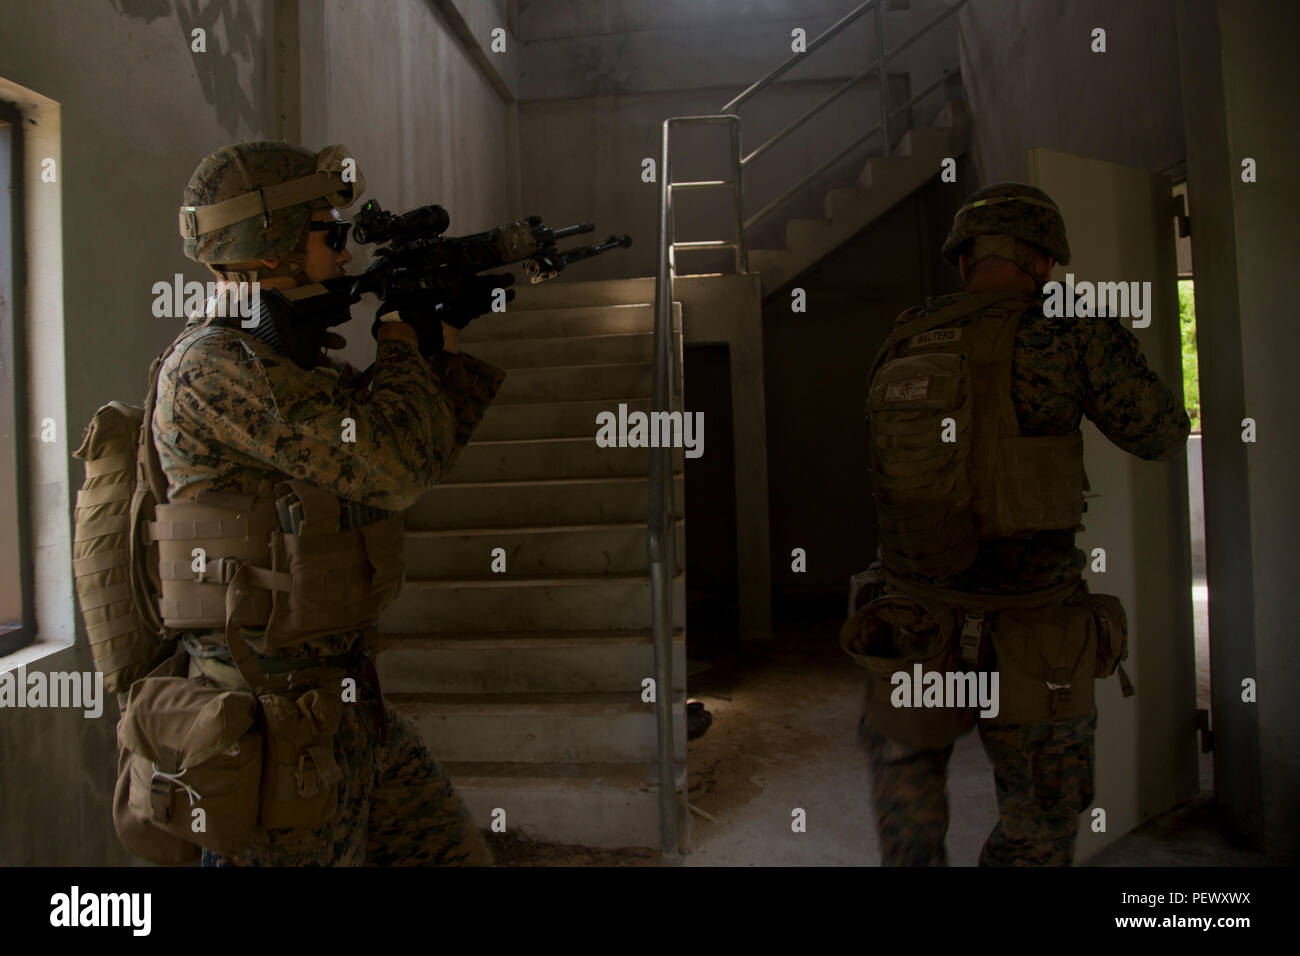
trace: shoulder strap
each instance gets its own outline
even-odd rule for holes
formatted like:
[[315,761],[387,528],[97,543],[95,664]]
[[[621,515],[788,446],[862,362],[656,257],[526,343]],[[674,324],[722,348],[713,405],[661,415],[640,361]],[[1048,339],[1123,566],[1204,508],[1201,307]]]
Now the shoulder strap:
[[129,578],[137,611],[156,635],[163,635],[166,629],[154,599],[160,586],[156,568],[148,561],[148,542],[144,535],[145,523],[154,519],[154,507],[167,501],[167,484],[152,436],[152,421],[161,366],[174,350],[180,336],[150,365],[150,382],[137,441],[136,456],[136,480],[129,511],[128,535],[130,562]]
[[155,408],[159,375],[162,365],[175,349],[177,342],[173,342],[163,354],[152,361],[150,368],[149,390],[145,401],[143,418],[137,451],[137,480],[147,483],[153,493],[155,502],[159,504],[166,503],[168,486],[152,436],[152,420]]
[[1021,297],[1019,293],[1008,290],[993,290],[966,295],[960,300],[944,308],[904,324],[893,331],[886,339],[878,351],[872,365],[869,379],[874,377],[877,368],[892,347],[902,340],[929,330],[950,321],[954,321],[972,313],[980,311],[1000,301]]

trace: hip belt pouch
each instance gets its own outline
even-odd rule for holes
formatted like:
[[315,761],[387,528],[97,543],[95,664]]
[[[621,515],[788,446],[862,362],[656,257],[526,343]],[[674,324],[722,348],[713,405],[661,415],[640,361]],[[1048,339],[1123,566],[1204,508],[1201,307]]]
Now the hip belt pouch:
[[1000,690],[1000,713],[993,720],[1000,724],[1035,723],[1086,715],[1092,712],[1094,700],[1094,676],[1097,664],[1097,626],[1088,596],[1084,595],[1034,608],[1017,608],[998,611],[992,620],[992,641],[997,660]]
[[1098,632],[1096,677],[1100,679],[1111,676],[1119,666],[1120,662],[1127,658],[1127,621],[1123,605],[1117,596],[1105,594],[1090,594],[1088,600],[1095,618]]
[[265,744],[261,799],[261,825],[268,829],[284,828],[319,827],[334,816],[338,801],[338,785],[344,777],[335,759],[334,742],[343,708],[341,693],[337,689],[318,688],[299,695],[267,694],[260,698],[265,724]]
[[132,685],[125,711],[118,727],[119,775],[114,806],[114,824],[123,843],[132,853],[157,863],[188,862],[201,846],[221,855],[236,855],[251,842],[258,823],[259,784],[262,766],[262,736],[258,724],[258,700],[249,692],[204,686],[184,676],[189,658],[180,654]]
[[915,687],[915,665],[920,664],[922,673],[938,672],[942,675],[961,669],[952,612],[946,605],[890,593],[863,607],[848,620],[841,631],[841,646],[868,674],[865,701],[866,721],[876,732],[917,749],[943,749],[975,725],[977,712],[975,707],[915,706],[921,689]]

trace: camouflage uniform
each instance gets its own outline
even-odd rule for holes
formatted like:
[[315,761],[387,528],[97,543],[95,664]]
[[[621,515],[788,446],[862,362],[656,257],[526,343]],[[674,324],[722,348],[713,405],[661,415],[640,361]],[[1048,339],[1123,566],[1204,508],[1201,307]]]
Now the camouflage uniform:
[[[205,492],[267,495],[281,479],[300,478],[342,499],[389,511],[405,511],[450,467],[492,401],[506,373],[468,355],[442,352],[428,360],[404,340],[379,339],[373,382],[365,386],[347,370],[323,363],[308,371],[263,337],[274,323],[265,297],[257,333],[240,329],[237,320],[192,316],[160,368],[152,431],[170,502],[190,500]],[[385,704],[359,629],[285,645],[259,663],[268,674],[324,667],[342,668],[357,680],[357,703],[345,705],[335,741],[335,757],[344,774],[336,816],[320,828],[265,831],[236,859],[203,852],[204,865],[490,864],[491,854],[444,772],[425,749],[414,726]],[[223,278],[245,282],[289,275],[299,287],[308,280],[305,264],[312,210],[349,205],[365,187],[345,146],[329,146],[317,153],[288,143],[254,142],[222,147],[202,161],[186,189],[179,222],[185,253]],[[239,679],[224,676],[221,664],[230,662],[222,630],[183,632],[193,679],[243,687]],[[260,649],[259,631],[240,629],[249,646]],[[239,205],[250,195],[258,195],[260,211]],[[344,419],[351,419],[353,434],[344,442]],[[281,263],[269,270],[261,260],[279,258]]]
[[[1014,341],[1011,396],[1023,436],[1068,435],[1086,415],[1111,442],[1142,459],[1165,459],[1184,444],[1191,426],[1184,408],[1147,365],[1135,336],[1115,318],[1046,318],[1040,302],[1023,316]],[[1093,801],[1095,707],[1091,715],[1023,725],[978,721],[981,740],[994,769],[999,820],[980,853],[980,865],[1069,865],[1072,861],[1079,816]],[[860,726],[873,771],[873,800],[884,865],[945,865],[944,839],[948,828],[946,768],[953,749],[917,750],[875,732],[864,719]],[[932,587],[981,594],[1018,594],[1080,579],[1087,557],[1074,545],[1074,529],[1035,532],[1021,537],[981,540],[976,560],[960,573],[941,578],[910,573],[902,576]],[[1048,198],[1028,186],[981,189],[970,200],[1009,194],[1032,197],[1026,221],[1013,222],[1012,213],[997,207],[980,228],[963,230],[964,207],[943,250],[950,260],[971,234],[989,231],[1048,236],[1038,243],[1064,263],[1069,256],[1059,215],[1037,201]],[[929,314],[960,300],[966,292],[928,298],[924,311]]]
[[[410,345],[390,338],[379,341],[373,389],[353,389],[335,368],[304,370],[247,333],[193,317],[160,372],[153,432],[171,501],[192,499],[204,490],[254,494],[264,482],[300,477],[342,498],[390,510],[405,510],[450,466],[480,420],[505,374],[466,354],[441,353],[430,364]],[[345,777],[336,818],[315,831],[273,831],[234,860],[204,852],[204,865],[345,865],[365,863],[490,863],[490,852],[446,776],[421,743],[415,727],[383,703],[363,667],[358,674],[358,704],[346,707],[334,748]],[[360,651],[362,633],[355,630],[285,648],[276,657],[317,658]],[[220,631],[186,633],[183,639],[192,656],[228,659]],[[340,441],[345,416],[355,421],[356,443]]]

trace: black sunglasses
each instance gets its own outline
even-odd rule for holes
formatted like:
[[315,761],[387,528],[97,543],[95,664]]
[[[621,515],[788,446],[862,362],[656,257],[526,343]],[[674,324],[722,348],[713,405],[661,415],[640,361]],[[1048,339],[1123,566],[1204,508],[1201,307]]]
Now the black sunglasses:
[[348,232],[351,226],[350,220],[333,220],[329,221],[310,221],[310,231],[327,231],[326,243],[334,252],[340,252],[344,250],[347,244]]

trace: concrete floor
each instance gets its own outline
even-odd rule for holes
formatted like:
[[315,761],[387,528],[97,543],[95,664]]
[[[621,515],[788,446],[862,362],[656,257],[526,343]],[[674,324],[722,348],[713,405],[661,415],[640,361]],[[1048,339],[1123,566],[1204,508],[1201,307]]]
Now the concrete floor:
[[[688,745],[692,803],[714,820],[693,816],[692,849],[684,865],[879,865],[879,852],[869,805],[870,770],[855,733],[862,683],[859,671],[838,648],[836,621],[815,627],[788,629],[764,648],[751,648],[741,670],[724,663],[692,676],[689,691],[714,714],[714,723],[704,737]],[[1144,825],[1087,861],[1094,866],[1267,865],[1264,855],[1236,845],[1216,824],[1212,803],[1212,755],[1201,754],[1201,796]],[[973,866],[997,815],[991,767],[976,733],[958,740],[949,769],[950,826],[947,849],[950,865]],[[1202,578],[1194,586],[1199,706],[1209,707],[1208,594]],[[792,809],[806,810],[807,833],[791,832]]]
[[[839,648],[833,624],[807,632],[786,631],[764,647],[748,648],[740,670],[723,665],[698,674],[689,683],[690,693],[714,714],[714,723],[705,736],[688,744],[692,804],[715,818],[712,822],[695,815],[692,821],[692,847],[685,866],[752,865],[876,866],[880,858],[869,802],[870,778],[867,760],[856,733],[862,690],[861,672]],[[997,815],[990,766],[974,734],[959,740],[950,765],[950,799],[953,810],[949,836],[949,859],[955,865],[973,865]],[[794,809],[806,810],[806,833],[791,832]]]
[[[714,718],[708,733],[687,745],[691,804],[701,813],[692,813],[690,851],[682,861],[685,866],[877,866],[881,860],[869,804],[870,778],[867,760],[856,734],[862,688],[861,672],[838,647],[839,619],[825,613],[820,624],[779,625],[773,640],[743,645],[739,656],[692,661],[688,685],[691,697],[703,701]],[[1216,823],[1212,802],[1212,756],[1204,753],[1201,758],[1201,796],[1130,833],[1088,861],[1092,866],[1267,866],[1266,856],[1235,844]],[[947,846],[950,865],[973,866],[997,815],[991,766],[975,733],[958,740],[949,769],[950,827]],[[509,865],[657,865],[657,854],[647,850],[601,851],[495,842],[499,862]],[[1207,597],[1203,579],[1194,588],[1199,706],[1209,706]],[[806,832],[792,831],[796,809],[804,810]]]

